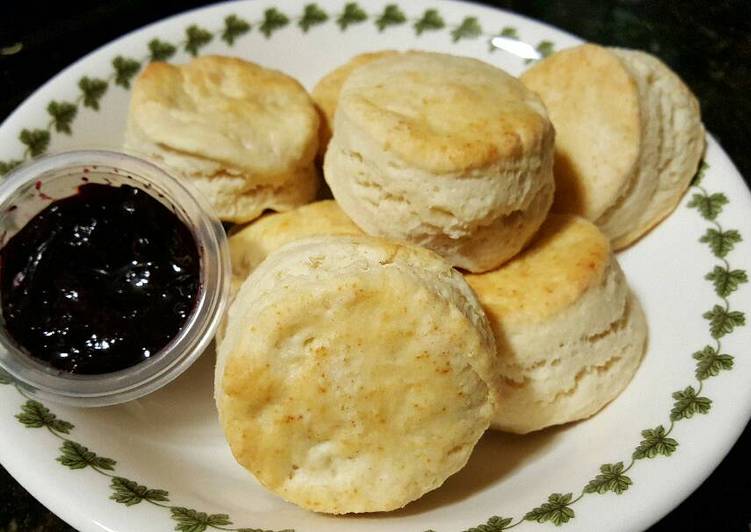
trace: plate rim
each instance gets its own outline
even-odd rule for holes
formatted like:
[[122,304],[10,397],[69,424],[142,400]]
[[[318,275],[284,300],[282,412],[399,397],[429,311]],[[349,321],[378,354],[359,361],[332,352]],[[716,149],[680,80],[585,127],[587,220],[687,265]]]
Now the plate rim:
[[[255,8],[261,6],[265,7],[270,5],[274,10],[279,5],[259,0],[246,0],[242,2],[229,1],[211,5],[199,7],[153,22],[131,31],[99,47],[81,58],[62,70],[46,82],[36,90],[15,110],[9,115],[0,127],[0,130],[6,129],[8,123],[13,123],[20,118],[35,101],[39,98],[39,94],[50,88],[71,71],[90,60],[93,56],[97,56],[103,53],[110,48],[114,49],[133,36],[145,33],[149,31],[153,31],[156,26],[177,24],[177,19],[184,18],[186,19],[195,18],[198,13],[209,10],[226,10],[232,7],[239,7],[244,4],[248,6],[251,5]],[[539,519],[529,515],[532,511],[528,512],[525,516],[514,518],[513,522],[506,523],[506,525],[512,525],[520,524],[525,521],[552,522],[555,524],[562,524],[573,518],[573,515],[569,516],[565,510],[587,494],[592,492],[585,492],[586,485],[580,494],[576,499],[569,497],[567,501],[565,496],[558,497],[553,500],[553,495],[563,495],[561,494],[551,494],[548,499],[547,503],[543,503],[538,507],[533,510],[540,510],[537,514]],[[689,398],[688,403],[693,406],[688,409],[694,408],[694,411],[685,417],[679,417],[676,419],[672,419],[668,429],[664,429],[665,434],[659,435],[655,441],[661,442],[663,451],[658,450],[659,445],[650,447],[656,454],[652,456],[643,456],[639,458],[632,458],[631,465],[622,464],[623,470],[619,473],[615,474],[616,477],[625,475],[625,474],[637,460],[648,459],[661,455],[669,456],[674,452],[669,450],[671,445],[667,440],[670,440],[669,436],[675,423],[688,418],[692,417],[697,414],[707,413],[711,406],[707,406],[707,411],[702,412],[701,409],[706,407],[700,405],[707,404],[695,399],[704,399],[700,396],[703,385],[703,379],[696,379],[698,384],[694,392],[694,399]],[[526,16],[506,11],[502,9],[460,0],[433,0],[428,3],[437,7],[448,5],[459,6],[468,13],[474,10],[485,10],[505,15],[512,19],[522,20],[527,24],[544,28],[546,32],[563,34],[572,39],[581,42],[581,39],[577,37],[544,22],[537,21]],[[86,519],[85,512],[76,512],[74,509],[66,507],[62,508],[55,502],[51,496],[40,496],[39,490],[29,489],[29,485],[34,485],[34,480],[29,478],[31,475],[20,470],[16,463],[11,464],[3,459],[3,464],[14,477],[18,479],[30,492],[58,515],[62,516],[70,522],[74,522],[78,525],[80,519]],[[740,436],[745,425],[739,425],[735,434],[726,440],[727,444],[725,450],[721,456],[716,456],[716,461],[712,466],[711,462],[707,471],[697,472],[695,476],[699,479],[692,485],[684,488],[683,492],[670,507],[665,507],[663,513],[658,512],[653,515],[654,519],[650,519],[646,526],[655,522],[668,513],[682,500],[698,487],[704,479],[708,477],[721,461]],[[709,207],[703,207],[708,199],[717,194],[723,194],[709,191],[699,188],[701,183],[693,183],[686,195],[693,193],[704,198],[689,203],[686,207],[697,209],[700,216],[708,222],[715,224],[719,233],[733,231],[732,229],[723,229],[717,221],[717,219],[722,210],[724,204],[719,205],[719,210],[715,215]],[[726,271],[731,271],[731,267],[729,263],[725,258],[730,251],[725,252],[720,248],[721,244],[716,244],[717,239],[713,237],[708,237],[707,241],[702,242],[710,246],[710,251],[716,258],[724,261]],[[731,326],[728,332],[723,333],[716,338],[715,355],[720,355],[722,346],[720,339],[732,333],[736,328],[744,325],[739,322]],[[718,156],[726,158],[728,163],[739,177],[741,176],[734,167],[732,162],[719,145],[709,134],[708,137],[708,144],[712,144],[719,152]],[[24,153],[24,157],[31,157],[40,154],[45,151],[44,149],[39,153],[34,153],[35,149],[29,144],[20,139],[21,143],[27,147]],[[718,295],[725,304],[724,313],[734,312],[729,305],[727,298],[733,293],[731,292],[723,296]],[[366,18],[367,22],[372,22],[372,16],[370,8],[373,6],[365,0],[360,0],[360,4],[366,4],[368,12]],[[545,510],[545,504],[556,506],[559,511],[556,515],[555,512]],[[746,413],[745,417],[747,421],[751,413],[751,405],[747,404]],[[312,3],[316,5],[324,3],[334,3],[334,0],[329,1],[325,0],[320,0]],[[336,3],[343,6],[345,3],[359,5],[358,2],[346,2],[346,0],[341,0]],[[57,124],[50,123],[48,127],[48,133],[52,134],[52,127],[57,128]],[[8,379],[0,373],[0,384],[8,384],[3,381]],[[601,469],[601,474],[614,476],[612,469],[609,473]],[[111,73],[107,81],[111,85],[115,78]],[[46,427],[54,434],[55,430],[51,428],[49,423],[41,425]],[[686,397],[678,398],[674,396],[676,402],[681,401],[686,402]],[[40,428],[35,426],[24,423],[20,418],[18,421],[31,428]],[[499,526],[499,530],[505,527],[497,520],[493,523]],[[393,5],[403,12],[410,9],[402,9],[398,3]],[[217,38],[220,29],[212,33],[213,38]],[[82,99],[77,103],[85,102],[87,95],[85,93]],[[448,27],[441,27],[440,31],[448,31]],[[469,27],[471,31],[466,35],[472,35],[475,30]],[[490,520],[498,517],[493,515],[486,524],[490,524]],[[289,25],[291,21],[288,22],[276,29]],[[258,22],[253,22],[257,32]],[[732,241],[729,245],[731,251],[734,244]],[[732,368],[722,368],[717,371],[728,370]],[[650,440],[647,436],[643,434],[645,441]],[[144,58],[139,62],[142,64],[147,60]],[[466,38],[476,38],[480,35],[476,35]],[[624,491],[627,492],[630,485],[627,485]],[[393,25],[399,25],[405,22],[398,22]],[[268,37],[276,30],[272,29]],[[67,519],[66,515],[71,515],[71,519]],[[196,51],[200,50],[201,45],[197,47]],[[616,491],[613,489],[607,489],[606,491]],[[130,78],[126,78],[126,83],[128,83]],[[28,399],[26,404],[34,399]],[[16,416],[17,417],[22,416],[23,412]],[[708,379],[718,375],[711,375]],[[655,434],[650,437],[654,440]],[[135,72],[130,76],[132,77],[137,73]],[[302,3],[297,5],[302,8]],[[330,25],[334,21],[328,21]],[[3,446],[0,444],[0,452]],[[687,388],[683,391],[688,393]],[[564,517],[555,517],[555,515],[562,516]],[[65,426],[57,424],[58,427]],[[65,431],[61,433],[68,435]],[[485,37],[487,35],[483,34],[481,36]],[[658,428],[654,426],[654,431]],[[21,481],[25,478],[26,482]],[[239,34],[241,37],[244,33]],[[617,463],[608,465],[616,465]],[[75,516],[70,514],[78,514]],[[176,520],[178,524],[181,522]],[[484,524],[480,523],[477,526]],[[85,103],[83,105],[89,106]],[[57,130],[58,133],[62,131]]]

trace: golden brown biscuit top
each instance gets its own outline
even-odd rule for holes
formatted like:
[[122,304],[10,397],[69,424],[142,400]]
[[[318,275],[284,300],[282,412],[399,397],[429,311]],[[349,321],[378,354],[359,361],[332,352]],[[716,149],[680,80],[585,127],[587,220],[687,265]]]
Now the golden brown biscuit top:
[[608,240],[593,224],[578,216],[550,214],[527,249],[501,268],[482,274],[468,274],[464,277],[476,293],[491,321],[506,319],[530,322],[541,321],[567,308],[592,286],[600,281],[610,260],[611,250]]
[[288,243],[306,237],[318,235],[361,235],[362,231],[347,217],[334,200],[324,200],[307,205],[285,213],[275,213],[264,216],[231,236],[229,240],[229,244],[234,282],[242,282],[253,269],[271,253]]
[[[316,293],[286,290],[256,314],[228,356],[217,397],[222,422],[234,456],[267,487],[312,510],[340,513],[396,509],[436,485],[455,469],[487,425],[492,411],[487,384],[471,369],[469,355],[492,356],[456,309],[398,275],[392,268],[387,270],[318,281]],[[429,334],[430,342],[422,343],[414,338]],[[394,300],[405,292],[411,297]],[[353,481],[362,489],[352,490]]]
[[544,139],[553,132],[544,107],[537,96],[527,89],[515,78],[501,70],[478,60],[436,53],[408,52],[364,65],[352,74],[342,89],[337,114],[343,113],[364,134],[408,164],[436,173],[461,172],[486,167],[507,159],[518,160],[540,150]]
[[219,343],[216,370],[216,399],[221,422],[234,456],[266,486],[283,497],[309,509],[337,513],[392,510],[440,484],[464,464],[473,445],[488,426],[497,399],[495,342],[489,325],[475,297],[461,276],[437,255],[423,248],[369,237],[326,236],[292,242],[267,258],[244,284],[230,308],[225,338]]
[[191,155],[220,161],[229,166],[252,172],[268,174],[282,173],[311,161],[317,147],[318,116],[306,91],[298,82],[283,73],[235,58],[216,56],[203,56],[183,65],[151,63],[134,83],[130,110],[131,118],[151,141]]
[[540,95],[556,130],[556,157],[555,161],[556,195],[554,211],[580,214],[592,220],[598,219],[625,190],[637,164],[641,140],[641,121],[638,86],[616,54],[605,48],[590,43],[558,52],[531,67],[520,78],[526,86]]

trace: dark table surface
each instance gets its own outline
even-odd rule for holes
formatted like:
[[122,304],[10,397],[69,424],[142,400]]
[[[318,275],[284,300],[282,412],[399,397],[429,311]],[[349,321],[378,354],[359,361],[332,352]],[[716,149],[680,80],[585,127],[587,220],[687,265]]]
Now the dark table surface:
[[[749,0],[717,1],[595,0],[501,0],[484,2],[535,18],[597,43],[643,49],[655,54],[677,71],[699,98],[705,123],[728,153],[748,182],[751,174],[751,6]],[[37,88],[62,69],[88,52],[129,31],[156,20],[208,2],[165,0],[93,0],[73,2],[41,2],[37,0],[26,0],[4,4],[0,18],[0,50],[22,42],[22,51],[12,55],[0,55],[0,121],[6,117]],[[751,532],[751,471],[746,455],[751,449],[751,431],[748,427],[722,463],[694,494],[650,530],[659,531],[687,530]],[[0,531],[73,531],[25,491],[5,470],[0,467]]]

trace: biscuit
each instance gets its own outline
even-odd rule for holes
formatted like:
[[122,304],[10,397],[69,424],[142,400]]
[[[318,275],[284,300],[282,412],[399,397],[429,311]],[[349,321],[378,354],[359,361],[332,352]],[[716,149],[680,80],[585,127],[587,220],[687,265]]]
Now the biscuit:
[[655,57],[643,52],[587,44],[559,52],[539,62],[521,76],[523,83],[540,95],[546,106],[557,132],[555,162],[556,195],[553,211],[579,214],[591,220],[610,238],[615,249],[626,247],[654,227],[675,208],[695,173],[704,149],[704,132],[697,100],[677,75]]
[[333,120],[341,88],[352,72],[361,66],[379,59],[393,55],[398,52],[390,50],[380,51],[360,54],[353,57],[346,63],[333,70],[320,79],[311,91],[311,96],[321,113],[321,123],[319,133],[319,157],[322,161],[327,146],[332,134]]
[[324,162],[324,176],[339,204],[349,217],[368,234],[412,242],[436,251],[455,266],[478,272],[493,269],[519,252],[543,221],[551,203],[554,188],[552,173],[554,132],[540,99],[506,72],[477,60],[436,53],[408,52],[382,58],[355,69],[343,85],[336,109],[334,131]]
[[321,200],[287,212],[268,214],[229,236],[229,245],[232,268],[232,294],[236,294],[241,284],[248,276],[268,255],[286,244],[303,238],[320,235],[361,235],[362,231],[343,213],[334,200]]
[[631,293],[606,237],[591,223],[579,216],[551,214],[527,249],[503,267],[491,272],[464,276],[483,306],[496,338],[500,380],[499,405],[492,423],[494,428],[517,433],[523,433],[588,417],[596,413],[624,389],[638,368],[645,346],[647,331],[645,318],[637,300]]
[[495,348],[492,332],[477,300],[463,278],[437,255],[421,248],[365,237],[327,236],[296,241],[274,252],[245,281],[229,310],[226,338],[218,346],[215,393],[221,424],[235,458],[267,488],[287,500],[308,509],[333,514],[382,511],[397,509],[436,487],[465,464],[474,445],[488,426],[496,405],[490,380],[494,378]]
[[203,56],[183,65],[152,62],[134,82],[126,129],[125,149],[152,160],[199,191],[213,208],[220,219],[235,222],[245,222],[259,216],[264,209],[287,210],[311,201],[318,187],[318,176],[314,167],[319,119],[311,99],[299,83],[286,75],[239,59],[219,56]]

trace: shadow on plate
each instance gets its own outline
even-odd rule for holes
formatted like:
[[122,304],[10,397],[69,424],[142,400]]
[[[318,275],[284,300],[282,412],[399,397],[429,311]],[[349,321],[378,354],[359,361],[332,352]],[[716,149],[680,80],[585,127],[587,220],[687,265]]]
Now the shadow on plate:
[[543,454],[551,446],[558,435],[567,426],[550,428],[526,435],[517,435],[493,431],[486,432],[476,446],[466,466],[446,481],[442,486],[403,508],[396,511],[378,515],[379,518],[397,518],[420,514],[461,501],[486,488],[503,480],[502,479],[532,460],[535,456]]

